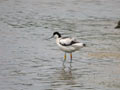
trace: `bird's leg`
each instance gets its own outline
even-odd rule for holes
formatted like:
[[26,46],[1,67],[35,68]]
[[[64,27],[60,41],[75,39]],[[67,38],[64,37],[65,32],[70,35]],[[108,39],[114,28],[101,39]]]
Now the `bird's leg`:
[[72,62],[72,53],[70,53],[70,57],[71,61],[69,62]]
[[64,63],[66,60],[66,52],[64,55]]

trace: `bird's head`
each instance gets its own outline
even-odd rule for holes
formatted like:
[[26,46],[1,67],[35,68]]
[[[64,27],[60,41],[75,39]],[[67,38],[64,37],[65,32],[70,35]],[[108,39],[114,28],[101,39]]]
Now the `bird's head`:
[[54,32],[52,37],[59,38],[61,37],[61,34],[58,32]]
[[62,35],[58,32],[54,32],[52,36],[49,38],[47,39],[56,38],[60,38],[61,36]]

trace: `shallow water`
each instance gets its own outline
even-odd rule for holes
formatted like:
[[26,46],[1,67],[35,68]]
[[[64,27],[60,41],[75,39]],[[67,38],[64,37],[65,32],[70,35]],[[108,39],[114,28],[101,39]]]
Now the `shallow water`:
[[[113,29],[116,25],[118,20],[120,20],[120,1],[118,0],[58,0],[0,0],[0,90],[120,90],[120,29]],[[49,40],[48,39],[54,31],[59,31],[65,36],[73,36],[78,38],[78,40],[87,44],[87,47],[83,48],[78,52],[73,53],[73,61],[74,62],[70,63],[69,54],[67,57],[67,61],[63,65],[63,57],[64,53],[59,50],[55,43],[55,39]]]

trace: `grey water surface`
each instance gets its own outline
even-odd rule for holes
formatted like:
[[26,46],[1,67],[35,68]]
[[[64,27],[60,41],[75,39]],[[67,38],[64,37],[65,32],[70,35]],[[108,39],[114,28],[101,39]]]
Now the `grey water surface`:
[[[120,19],[120,0],[0,0],[0,90],[120,90],[120,29],[114,29]],[[63,65],[63,60],[64,52],[60,51],[55,42],[55,39],[48,40],[54,31],[59,31],[64,36],[71,36],[75,37],[80,41],[88,45],[77,52],[73,53],[73,61],[71,64],[69,54],[67,56],[67,60]]]

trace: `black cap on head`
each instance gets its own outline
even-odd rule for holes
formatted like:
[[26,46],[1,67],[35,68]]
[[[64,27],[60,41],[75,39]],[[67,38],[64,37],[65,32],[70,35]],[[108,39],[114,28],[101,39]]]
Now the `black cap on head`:
[[58,32],[55,32],[54,31],[53,36],[58,35],[59,39],[61,36],[62,35]]

